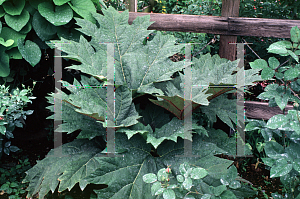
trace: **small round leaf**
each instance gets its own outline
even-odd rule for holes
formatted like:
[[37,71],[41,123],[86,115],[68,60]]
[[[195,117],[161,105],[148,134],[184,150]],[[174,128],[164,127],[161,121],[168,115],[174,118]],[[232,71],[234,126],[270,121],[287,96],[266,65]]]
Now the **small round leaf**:
[[172,189],[166,189],[163,193],[163,198],[166,199],[175,199],[176,198],[175,193]]
[[276,69],[280,64],[280,62],[274,57],[270,57],[268,60],[270,68],[272,69]]
[[177,177],[176,177],[178,182],[182,183],[183,181],[184,183],[184,177],[181,175],[177,175]]
[[208,173],[205,169],[201,168],[194,168],[191,173],[191,178],[196,179],[200,179],[205,177]]
[[152,173],[147,173],[149,174],[145,174],[143,177],[143,181],[147,183],[152,183],[156,181],[157,181],[157,177],[156,174]]

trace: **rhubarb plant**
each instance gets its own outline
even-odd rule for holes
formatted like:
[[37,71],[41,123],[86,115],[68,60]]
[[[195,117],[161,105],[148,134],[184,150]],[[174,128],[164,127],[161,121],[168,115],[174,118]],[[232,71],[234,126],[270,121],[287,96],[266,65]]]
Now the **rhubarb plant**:
[[[58,41],[53,41],[53,45],[59,42],[66,58],[77,60],[80,64],[67,67],[78,70],[82,72],[81,78],[71,82],[61,81],[68,93],[58,89],[48,97],[49,102],[54,104],[54,100],[62,101],[62,117],[63,123],[55,131],[71,133],[80,128],[81,131],[75,140],[50,151],[46,158],[40,161],[28,171],[24,182],[29,182],[27,198],[39,192],[39,198],[43,198],[50,191],[54,192],[57,187],[59,192],[72,189],[77,182],[83,191],[88,184],[106,184],[107,188],[94,190],[98,198],[114,198],[151,199],[157,197],[152,195],[151,184],[143,182],[143,175],[150,173],[154,174],[172,164],[172,173],[168,174],[175,179],[180,176],[180,164],[186,163],[205,170],[208,174],[197,181],[194,185],[198,191],[194,198],[240,198],[249,197],[255,193],[238,175],[236,169],[228,169],[234,161],[215,157],[216,154],[236,155],[236,137],[229,138],[225,132],[205,126],[198,125],[196,120],[192,118],[192,126],[187,132],[184,126],[184,76],[187,66],[184,61],[172,62],[169,57],[179,52],[184,46],[175,44],[175,37],[168,35],[156,34],[154,38],[143,45],[144,39],[152,32],[146,29],[154,22],[150,22],[150,16],[137,17],[130,26],[128,23],[129,13],[125,11],[120,13],[110,6],[102,14],[91,13],[97,23],[95,24],[85,19],[76,18],[78,30],[88,37],[81,36],[78,42],[62,38]],[[217,55],[213,56],[207,54],[199,59],[195,58],[191,61],[193,72],[192,85],[206,85],[192,89],[192,111],[201,109],[214,123],[217,116],[233,127],[232,122],[236,123],[235,109],[231,106],[236,100],[226,99],[226,93],[235,89],[237,76],[246,74],[245,85],[252,85],[255,81],[260,81],[259,69],[252,69],[246,70],[238,68],[238,61],[233,62],[221,58]],[[108,124],[105,117],[109,114],[114,115],[115,143],[115,157],[111,157],[106,136]],[[110,81],[108,77],[108,62],[110,58],[114,58],[115,85],[114,96],[107,96],[107,87]],[[192,155],[185,155],[185,141],[192,141]],[[107,102],[109,98],[115,100],[114,110],[110,109]],[[114,53],[108,50],[107,43],[114,43]],[[245,154],[251,154],[251,150],[245,144]],[[53,113],[53,105],[48,107]],[[61,151],[60,155],[55,155],[56,151]],[[183,193],[178,193],[177,197],[181,197]],[[226,186],[233,183],[237,186]],[[221,110],[226,110],[227,115]],[[54,119],[53,115],[48,119]],[[179,74],[174,78],[175,73]]]

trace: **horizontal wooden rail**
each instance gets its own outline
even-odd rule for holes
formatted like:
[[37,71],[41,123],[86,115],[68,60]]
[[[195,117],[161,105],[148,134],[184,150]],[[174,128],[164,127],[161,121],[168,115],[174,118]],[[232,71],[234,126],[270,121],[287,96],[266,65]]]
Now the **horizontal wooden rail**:
[[[147,29],[151,30],[170,31],[186,32],[207,33],[222,35],[247,36],[267,37],[286,38],[290,38],[290,29],[295,26],[300,27],[300,20],[276,19],[254,18],[230,17],[209,16],[199,15],[168,14],[153,13],[129,12],[129,24],[132,24],[133,20],[138,16],[150,15],[150,21],[156,21]],[[123,11],[119,11],[120,13]]]
[[[276,107],[270,107],[268,106],[268,102],[247,101],[245,101],[245,106],[246,116],[247,118],[258,119],[268,120],[273,116],[279,114],[283,114],[283,112],[278,106]],[[288,110],[293,110],[293,106],[291,105],[287,105],[285,109],[285,114],[289,113],[288,112]]]

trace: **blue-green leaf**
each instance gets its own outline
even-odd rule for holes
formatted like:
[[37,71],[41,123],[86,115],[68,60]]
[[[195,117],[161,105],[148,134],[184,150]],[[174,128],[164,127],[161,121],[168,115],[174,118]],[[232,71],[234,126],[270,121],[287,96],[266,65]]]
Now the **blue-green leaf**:
[[294,27],[292,27],[290,31],[291,38],[292,42],[299,43],[300,41],[300,31],[298,27],[296,26]]
[[147,183],[152,183],[157,181],[157,177],[156,174],[152,173],[150,173],[143,176],[143,181]]
[[272,79],[273,75],[274,77],[275,71],[274,70],[268,67],[269,68],[264,68],[262,71],[261,75],[262,79],[267,80]]
[[290,56],[295,60],[296,60],[297,63],[299,63],[299,58],[295,53],[290,50],[287,51]]
[[291,42],[287,41],[280,41],[275,43],[274,43],[270,45],[268,49],[267,49],[269,53],[280,54],[286,55],[288,52],[287,53],[287,48],[292,48],[292,46]]
[[296,68],[291,67],[291,68],[286,71],[285,71],[284,75],[284,79],[287,81],[288,80],[293,80],[293,79],[298,77],[300,74],[300,70]]
[[284,150],[283,146],[278,143],[273,141],[270,141],[265,143],[265,151],[268,157],[269,156],[271,158],[278,159],[282,158],[284,151]]
[[280,62],[274,57],[270,57],[268,60],[270,68],[272,69],[276,69],[280,64]]
[[277,115],[276,115],[270,118],[267,123],[266,127],[268,128],[275,129],[282,127],[286,124],[288,123],[288,119],[285,115],[279,114]]
[[270,173],[270,177],[273,178],[283,176],[288,174],[292,169],[292,164],[289,164],[286,159],[281,158],[283,159],[279,159],[276,161],[276,165],[271,168]]
[[249,63],[252,69],[263,69],[268,68],[268,65],[266,61],[262,59],[257,59],[253,62],[251,62]]

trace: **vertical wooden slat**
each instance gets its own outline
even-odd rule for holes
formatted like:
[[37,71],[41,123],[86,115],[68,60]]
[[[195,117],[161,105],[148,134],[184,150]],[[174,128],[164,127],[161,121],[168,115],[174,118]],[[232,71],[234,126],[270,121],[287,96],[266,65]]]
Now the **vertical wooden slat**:
[[[220,38],[219,55],[221,58],[225,58],[230,60],[233,61],[236,59],[236,45],[228,43],[236,43],[237,39],[237,37],[235,36],[227,36],[221,35]],[[240,0],[222,0],[222,17],[237,17],[239,16],[239,12]]]
[[129,12],[137,12],[137,0],[128,0],[125,2],[129,2],[127,3],[129,4],[127,9],[129,9]]

